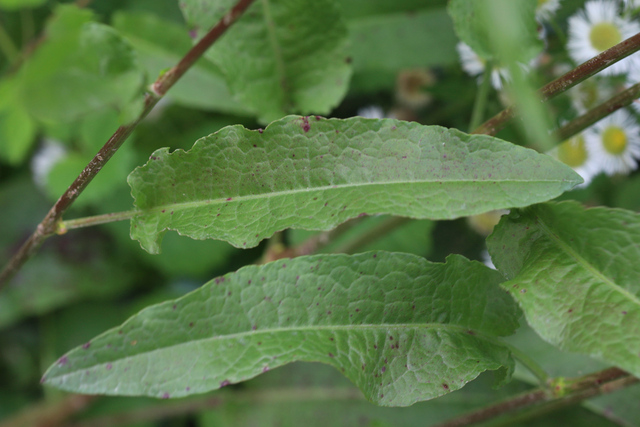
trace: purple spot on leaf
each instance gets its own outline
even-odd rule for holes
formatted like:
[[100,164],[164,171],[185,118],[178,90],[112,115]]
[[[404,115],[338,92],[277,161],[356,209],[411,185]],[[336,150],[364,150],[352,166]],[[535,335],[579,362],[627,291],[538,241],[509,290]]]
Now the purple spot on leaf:
[[90,347],[91,343],[89,342],[88,342],[84,344],[83,343],[82,348],[86,350],[87,349]]
[[165,392],[162,396],[162,399],[168,399],[170,398],[170,394]]
[[309,131],[310,130],[310,126],[309,122],[308,117],[306,117],[306,116],[302,118],[302,129],[303,129],[305,133]]
[[231,384],[229,380],[225,380],[220,383],[220,388],[226,387],[227,386]]

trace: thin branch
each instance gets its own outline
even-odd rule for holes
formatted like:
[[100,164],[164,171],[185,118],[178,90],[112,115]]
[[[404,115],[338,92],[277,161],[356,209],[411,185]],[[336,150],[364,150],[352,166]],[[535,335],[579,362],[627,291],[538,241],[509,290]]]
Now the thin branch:
[[578,133],[617,110],[629,105],[640,96],[640,83],[634,85],[584,114],[568,123],[555,132],[556,140],[563,141]]
[[[542,101],[546,101],[562,93],[597,73],[640,50],[640,33],[639,33],[603,52],[541,88],[539,92]],[[471,133],[478,134],[496,135],[514,116],[516,112],[515,108],[511,106],[502,111],[477,128]]]
[[[503,416],[509,416],[504,422],[504,426],[510,424],[515,420],[526,420],[569,406],[576,404],[586,399],[605,394],[639,383],[639,379],[618,368],[609,368],[602,371],[576,378],[562,381],[558,379],[550,383],[551,391],[546,388],[540,387],[495,404],[437,425],[436,427],[461,427],[496,419]],[[520,410],[526,410],[522,413],[510,414]],[[491,426],[503,425],[503,423],[495,423]]]
[[82,228],[119,221],[129,220],[142,212],[135,210],[127,211],[110,213],[68,220],[58,222],[58,226],[56,232],[58,234],[63,234],[72,229]]
[[335,253],[342,253],[351,254],[356,252],[360,248],[372,243],[400,227],[412,221],[411,218],[391,216],[385,219],[381,222],[360,235],[341,245],[332,251]]
[[120,127],[116,131],[70,186],[58,200],[38,226],[35,231],[12,258],[0,275],[0,291],[16,273],[29,258],[35,254],[43,242],[58,230],[58,224],[64,212],[68,209],[106,163],[116,152],[143,118],[148,114],[160,99],[173,85],[203,54],[243,13],[255,0],[238,0],[235,6],[183,57],[179,63],[159,77],[151,87],[153,93],[146,94],[144,108],[141,114],[134,122]]
[[160,405],[154,405],[116,414],[99,417],[73,424],[69,427],[105,427],[155,421],[177,416],[199,412],[208,409],[214,409],[230,403],[237,405],[245,404],[252,406],[260,404],[273,404],[282,403],[295,404],[301,402],[364,400],[362,394],[359,389],[350,387],[316,387],[312,388],[273,388],[262,390],[239,391],[231,393],[218,393],[204,397],[192,399],[185,399],[173,402],[164,402]]
[[68,419],[85,410],[99,396],[82,395],[74,394],[53,402],[45,401],[28,407],[24,410],[15,415],[6,419],[0,423],[0,427],[22,427],[26,426],[41,427],[57,427],[66,423]]

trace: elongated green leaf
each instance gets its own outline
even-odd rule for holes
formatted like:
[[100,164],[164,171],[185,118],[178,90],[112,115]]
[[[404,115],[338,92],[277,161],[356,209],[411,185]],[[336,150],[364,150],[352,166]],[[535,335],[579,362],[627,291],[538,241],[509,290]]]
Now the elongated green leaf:
[[640,375],[640,265],[640,215],[620,209],[598,208],[584,209],[576,202],[564,202],[555,204],[549,203],[513,212],[502,220],[489,240],[489,249],[495,264],[510,280],[503,285],[521,305],[529,323],[543,339],[565,350],[585,354],[618,366],[636,375]]
[[[263,0],[254,3],[222,39],[213,46],[205,55],[213,60],[225,74],[229,88],[241,103],[256,114],[265,123],[279,118],[289,113],[326,114],[338,104],[347,91],[350,74],[347,28],[333,0],[318,0],[311,2],[304,0]],[[180,3],[187,22],[196,27],[201,36],[226,12],[234,2],[227,0],[212,1],[186,0]]]
[[133,171],[128,178],[139,214],[131,222],[131,234],[148,252],[157,253],[164,230],[172,229],[196,239],[214,238],[227,241],[238,247],[252,247],[279,230],[290,228],[327,230],[344,221],[362,214],[386,213],[416,218],[449,219],[496,209],[523,206],[553,198],[581,181],[580,177],[568,167],[545,155],[484,135],[470,136],[456,130],[399,121],[353,118],[345,120],[290,116],[269,125],[265,130],[252,131],[239,126],[230,126],[198,141],[189,152],[178,150],[170,154],[166,148],[157,150],[146,165]]
[[203,392],[248,379],[268,370],[296,360],[323,362],[340,369],[371,401],[384,405],[403,406],[442,395],[459,388],[485,370],[498,370],[508,375],[513,367],[510,353],[496,337],[514,333],[519,315],[516,304],[499,287],[501,274],[455,254],[444,264],[435,264],[413,255],[383,252],[370,252],[357,255],[322,255],[285,260],[261,266],[250,266],[212,281],[185,297],[147,308],[123,324],[60,358],[43,377],[45,383],[76,392],[174,397]]

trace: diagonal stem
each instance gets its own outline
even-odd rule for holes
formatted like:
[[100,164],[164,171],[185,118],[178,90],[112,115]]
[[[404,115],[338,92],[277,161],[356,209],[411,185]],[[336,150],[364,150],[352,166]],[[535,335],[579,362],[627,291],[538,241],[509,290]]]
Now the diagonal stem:
[[591,126],[593,124],[621,108],[629,105],[640,96],[640,82],[621,92],[603,103],[592,109],[563,126],[555,132],[556,140],[563,141]]
[[[640,32],[618,44],[603,52],[541,88],[539,92],[542,101],[546,101],[562,93],[581,82],[630,55],[640,50]],[[514,107],[510,106],[493,117],[475,129],[472,133],[477,134],[485,134],[495,136],[515,115],[516,111]]]
[[166,93],[204,53],[243,13],[255,0],[238,0],[231,10],[195,45],[184,56],[179,63],[160,76],[151,86],[151,93],[145,94],[144,109],[136,120],[129,124],[119,127],[95,156],[58,200],[33,233],[10,260],[0,275],[0,291],[30,257],[34,255],[45,240],[56,232],[62,216],[107,162],[121,146],[138,124],[153,108]]
[[540,387],[495,404],[461,416],[440,424],[434,427],[459,427],[473,425],[506,416],[507,418],[491,426],[511,424],[513,420],[525,421],[571,405],[577,404],[586,399],[616,391],[638,383],[639,379],[628,373],[618,368],[610,368],[577,378],[562,380],[549,381],[550,390],[546,387]]

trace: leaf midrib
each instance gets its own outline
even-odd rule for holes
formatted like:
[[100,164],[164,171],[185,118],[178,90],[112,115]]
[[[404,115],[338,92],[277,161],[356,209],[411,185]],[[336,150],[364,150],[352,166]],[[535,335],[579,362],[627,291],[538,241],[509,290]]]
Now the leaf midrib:
[[[188,202],[158,205],[146,208],[140,208],[138,213],[147,212],[152,212],[170,209],[183,210],[191,208],[199,207],[203,205],[211,205],[233,203],[240,201],[245,201],[265,199],[297,194],[306,193],[320,192],[350,188],[382,186],[396,185],[400,184],[409,185],[432,184],[466,184],[471,183],[478,184],[478,179],[461,179],[457,180],[436,180],[392,181],[342,184],[303,188],[290,190],[282,190],[266,193],[255,194],[236,196],[230,196],[231,200],[227,197],[223,197],[214,199],[205,199]],[[482,181],[488,184],[491,183],[509,184],[513,183],[520,184],[543,183],[571,183],[571,180],[561,179],[542,179],[530,180],[508,179],[498,180]]]
[[640,308],[640,299],[635,295],[619,285],[601,272],[594,266],[571,247],[558,237],[546,223],[537,215],[535,215],[535,220],[543,231],[551,240],[556,242],[558,246],[586,270],[602,282],[621,294]]
[[79,371],[82,371],[109,363],[119,362],[158,352],[162,352],[187,344],[192,344],[205,341],[230,340],[261,334],[288,334],[297,332],[340,331],[351,331],[378,330],[376,329],[389,330],[426,329],[437,329],[453,331],[458,333],[472,335],[492,344],[507,347],[498,336],[493,336],[477,330],[459,325],[455,325],[435,323],[407,323],[405,324],[387,324],[343,325],[301,326],[281,328],[260,329],[202,338],[190,340],[167,346],[154,348],[154,349],[91,365],[83,366],[72,371],[60,375],[49,377],[48,375],[46,379],[61,378],[75,374]]

